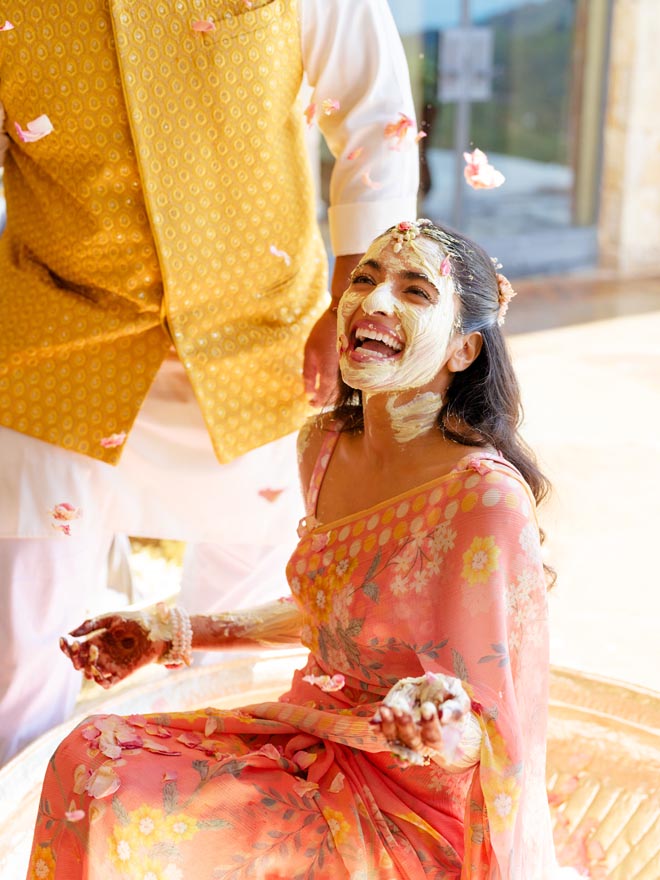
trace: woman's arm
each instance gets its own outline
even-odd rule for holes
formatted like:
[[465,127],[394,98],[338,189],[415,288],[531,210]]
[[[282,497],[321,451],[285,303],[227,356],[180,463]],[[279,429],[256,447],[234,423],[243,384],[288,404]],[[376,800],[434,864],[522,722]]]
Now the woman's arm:
[[170,666],[187,665],[192,661],[191,650],[228,650],[252,646],[273,647],[298,643],[301,624],[301,612],[288,598],[247,610],[211,615],[196,615],[192,619],[180,608],[171,608],[161,603],[155,606],[138,611],[114,614],[88,620],[72,631],[67,638],[60,638],[60,647],[79,671],[107,689],[145,665],[156,662]]

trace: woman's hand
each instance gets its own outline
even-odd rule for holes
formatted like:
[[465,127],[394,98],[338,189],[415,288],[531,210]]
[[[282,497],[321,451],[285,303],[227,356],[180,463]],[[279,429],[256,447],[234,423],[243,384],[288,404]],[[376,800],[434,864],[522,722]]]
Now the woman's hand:
[[386,696],[381,707],[371,722],[382,732],[394,754],[412,763],[420,764],[429,758],[438,759],[439,763],[446,765],[453,763],[471,707],[471,702],[460,680],[450,676],[428,673],[422,677],[404,679],[397,683]]
[[82,671],[87,679],[95,681],[106,690],[143,666],[158,660],[168,648],[166,641],[150,640],[147,628],[138,620],[124,617],[120,614],[113,614],[87,620],[68,635],[74,639],[60,638],[60,648],[69,658],[76,669]]

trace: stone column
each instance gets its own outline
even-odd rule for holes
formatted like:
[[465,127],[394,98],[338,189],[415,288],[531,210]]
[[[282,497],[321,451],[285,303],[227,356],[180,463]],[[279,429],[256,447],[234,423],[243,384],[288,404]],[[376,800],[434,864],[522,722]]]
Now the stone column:
[[660,114],[657,109],[660,105],[660,5],[657,0],[615,0],[611,33],[608,94],[605,118],[602,196],[599,223],[599,246],[601,267],[627,275],[660,275]]

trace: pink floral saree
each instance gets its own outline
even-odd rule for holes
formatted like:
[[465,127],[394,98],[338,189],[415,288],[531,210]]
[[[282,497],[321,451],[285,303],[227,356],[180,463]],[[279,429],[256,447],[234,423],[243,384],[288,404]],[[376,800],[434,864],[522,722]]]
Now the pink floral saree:
[[[295,674],[290,691],[277,701],[230,711],[208,709],[190,714],[91,719],[68,736],[51,759],[42,794],[29,872],[29,880],[127,880],[214,880],[247,878],[293,880],[423,880],[548,880],[556,872],[545,786],[545,744],[548,669],[545,585],[533,499],[519,474],[500,457],[478,452],[466,457],[447,475],[340,521],[317,526],[312,512],[336,434],[329,434],[312,482],[310,513],[287,571],[292,593],[304,614],[303,642],[311,650],[306,668]],[[397,680],[429,671],[457,675],[467,685],[483,734],[479,763],[465,772],[450,773],[437,766],[408,766],[392,756],[369,722],[383,696]],[[339,675],[346,681],[342,689],[326,692],[302,677]]]

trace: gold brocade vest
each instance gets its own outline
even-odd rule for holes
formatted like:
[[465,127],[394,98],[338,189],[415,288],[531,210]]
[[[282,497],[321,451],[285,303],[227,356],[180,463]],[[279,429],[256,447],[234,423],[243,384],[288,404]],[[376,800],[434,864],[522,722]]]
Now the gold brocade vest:
[[[315,209],[298,99],[303,67],[295,0],[218,0],[11,0],[3,10],[15,29],[0,33],[0,99],[6,110],[5,126],[12,141],[4,164],[8,225],[0,243],[0,424],[93,457],[116,463],[122,447],[106,447],[109,436],[128,432],[172,340],[193,386],[220,461],[226,461],[296,429],[308,413],[302,382],[303,344],[319,313],[327,281],[323,248],[314,217]],[[25,144],[15,130],[44,114],[52,121],[53,133]],[[212,20],[213,28],[201,33],[192,24]]]

